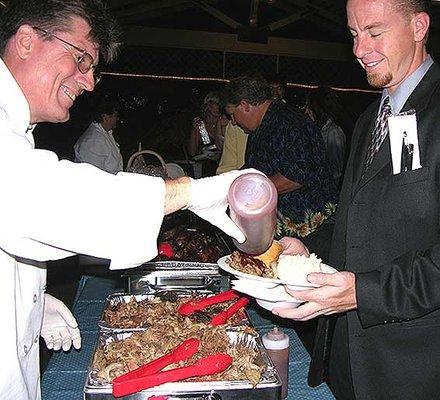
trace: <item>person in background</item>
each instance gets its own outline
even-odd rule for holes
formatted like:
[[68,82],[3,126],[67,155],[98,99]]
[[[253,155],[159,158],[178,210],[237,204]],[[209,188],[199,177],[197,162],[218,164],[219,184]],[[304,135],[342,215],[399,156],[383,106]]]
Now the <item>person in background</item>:
[[331,217],[336,208],[337,198],[337,189],[330,172],[330,167],[326,158],[324,144],[317,126],[305,115],[294,110],[279,99],[273,100],[270,86],[263,78],[244,76],[232,80],[225,90],[226,111],[231,115],[232,121],[249,134],[245,158],[245,167],[258,169],[265,173],[278,189],[278,219],[276,237],[287,235],[305,237],[312,250],[326,260],[331,238],[332,228]]
[[279,74],[276,74],[269,76],[267,80],[270,86],[272,94],[272,99],[274,100],[278,99],[286,103],[285,97],[286,89],[286,82],[284,78]]
[[243,129],[229,121],[225,130],[225,136],[222,154],[216,173],[219,174],[241,168],[245,162],[245,155],[248,136],[243,130]]
[[332,92],[323,88],[321,88],[315,91],[311,91],[307,96],[305,112],[320,128],[322,137],[324,141],[328,159],[332,169],[334,181],[339,185],[342,179],[344,170],[346,137],[341,127],[336,124],[332,111],[334,107],[332,99],[334,95]]
[[108,98],[102,98],[98,100],[95,112],[94,120],[80,137],[74,145],[75,157],[75,162],[80,163],[82,162],[91,164],[104,171],[114,174],[123,170],[123,161],[119,146],[114,137],[113,134],[119,120],[119,106],[117,102]]
[[[440,358],[436,356],[440,343],[440,210],[439,203],[440,173],[440,66],[428,53],[426,48],[430,23],[430,0],[347,0],[348,27],[352,37],[354,55],[365,70],[369,85],[382,90],[382,96],[367,108],[357,121],[341,192],[329,264],[342,271],[334,274],[309,274],[308,281],[319,287],[302,292],[285,289],[305,304],[296,309],[274,309],[274,314],[300,321],[320,317],[308,383],[314,386],[326,379],[338,400],[396,399],[401,400],[438,399],[440,390]],[[402,159],[404,163],[398,169],[392,166]],[[401,134],[401,140],[393,143],[394,136]],[[408,157],[413,152],[418,156]]]
[[[203,152],[215,152],[219,150],[216,143],[220,142],[217,138],[218,130],[218,126],[222,118],[222,114],[220,108],[220,100],[219,95],[215,92],[210,92],[204,98],[201,115],[197,117],[193,120],[187,147],[188,155],[191,157],[201,154]],[[227,122],[222,121],[224,126],[225,126]]]
[[243,243],[246,238],[226,214],[228,189],[235,178],[248,171],[234,171],[205,179],[193,180],[187,177],[170,180],[123,172],[113,175],[84,162],[80,164],[58,159],[53,152],[34,148],[33,129],[38,122],[63,122],[69,120],[69,110],[83,91],[93,91],[97,80],[96,69],[99,60],[110,62],[115,56],[120,42],[119,28],[100,0],[13,0],[0,10],[0,181],[3,190],[0,199],[0,313],[2,317],[2,342],[4,365],[0,370],[0,399],[32,400],[41,398],[38,358],[40,334],[51,348],[67,350],[72,346],[80,347],[79,333],[75,319],[61,302],[45,294],[46,274],[45,261],[60,259],[79,253],[111,260],[110,269],[135,267],[157,256],[157,238],[164,215],[186,207]]

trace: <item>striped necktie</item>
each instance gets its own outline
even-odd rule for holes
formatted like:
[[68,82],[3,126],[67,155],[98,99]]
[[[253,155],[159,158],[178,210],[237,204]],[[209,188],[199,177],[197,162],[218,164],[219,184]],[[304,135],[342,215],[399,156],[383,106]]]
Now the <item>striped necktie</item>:
[[366,171],[372,162],[375,156],[379,150],[382,143],[387,135],[389,130],[388,125],[388,118],[391,114],[391,108],[390,104],[389,97],[386,97],[383,102],[381,109],[376,120],[375,126],[372,135],[370,145],[368,150],[365,164],[365,168],[364,172]]

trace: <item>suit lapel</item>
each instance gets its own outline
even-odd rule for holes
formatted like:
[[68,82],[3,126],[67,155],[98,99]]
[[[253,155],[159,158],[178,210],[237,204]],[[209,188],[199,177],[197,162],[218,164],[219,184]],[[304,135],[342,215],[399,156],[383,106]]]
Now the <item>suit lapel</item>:
[[374,107],[372,112],[366,123],[358,128],[362,131],[367,133],[360,136],[354,160],[353,169],[353,193],[356,191],[361,179],[367,153],[369,145],[371,141],[371,137],[374,127],[378,110],[379,103],[378,101],[377,107]]
[[369,181],[376,176],[378,172],[382,170],[385,166],[391,162],[391,158],[390,145],[389,135],[387,135],[384,140],[378,152],[375,156],[371,164],[365,173],[362,177],[359,183],[358,188],[359,189],[365,185]]

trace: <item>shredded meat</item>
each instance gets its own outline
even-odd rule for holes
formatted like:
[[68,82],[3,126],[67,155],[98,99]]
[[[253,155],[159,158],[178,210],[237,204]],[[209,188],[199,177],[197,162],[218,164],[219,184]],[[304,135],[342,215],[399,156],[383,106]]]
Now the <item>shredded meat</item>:
[[[104,311],[103,319],[111,328],[120,329],[127,329],[147,327],[156,324],[158,320],[169,322],[174,321],[180,322],[185,318],[178,313],[177,310],[181,304],[190,300],[196,300],[203,296],[191,297],[180,297],[176,302],[166,301],[161,301],[160,297],[149,301],[148,299],[137,302],[134,296],[128,303],[122,302],[110,307]],[[191,318],[198,322],[202,313],[204,317],[202,320],[208,323],[213,316],[229,307],[235,300],[209,306],[200,313],[195,313]],[[240,323],[245,316],[243,312],[238,312],[228,320],[228,325],[236,325]]]
[[112,327],[123,329],[128,329],[132,328],[145,327],[149,325],[148,320],[149,310],[152,306],[145,301],[137,302],[134,297],[127,303],[120,303],[110,307],[104,311],[104,321],[108,323]]
[[174,324],[170,326],[159,324],[143,332],[137,332],[126,339],[112,342],[96,351],[93,362],[93,368],[96,372],[97,378],[109,383],[115,378],[163,355],[188,338],[196,337],[201,340],[199,351],[190,359],[168,366],[167,369],[193,364],[199,359],[218,352],[227,352],[233,359],[233,363],[226,371],[214,375],[189,379],[189,381],[218,380],[236,381],[247,380],[254,386],[258,383],[264,370],[264,366],[256,365],[257,352],[253,349],[242,346],[232,346],[223,326],[213,327],[200,323],[193,324],[189,318],[185,318],[184,323],[180,325]]
[[277,278],[276,263],[272,263],[268,266],[262,261],[251,256],[241,253],[237,251],[234,251],[226,262],[233,268],[239,271],[250,274],[267,278]]
[[[150,304],[142,304],[142,308],[148,306],[148,315],[145,319],[151,326],[143,332],[136,332],[124,340],[114,341],[109,340],[105,345],[99,347],[95,353],[93,361],[93,369],[98,380],[109,383],[115,378],[165,354],[186,339],[194,337],[198,338],[201,342],[199,350],[192,358],[181,362],[177,365],[171,365],[167,368],[173,368],[192,364],[201,358],[219,352],[227,352],[233,359],[233,364],[224,372],[210,376],[189,379],[189,381],[214,380],[225,380],[229,381],[246,380],[251,382],[254,386],[259,382],[265,367],[258,365],[256,361],[258,354],[254,349],[241,345],[232,345],[225,331],[226,326],[220,326],[214,327],[206,323],[196,322],[195,318],[178,315],[176,311],[179,305],[189,298],[184,298],[175,303],[157,300],[153,300]],[[251,328],[246,328],[246,334],[255,333]]]

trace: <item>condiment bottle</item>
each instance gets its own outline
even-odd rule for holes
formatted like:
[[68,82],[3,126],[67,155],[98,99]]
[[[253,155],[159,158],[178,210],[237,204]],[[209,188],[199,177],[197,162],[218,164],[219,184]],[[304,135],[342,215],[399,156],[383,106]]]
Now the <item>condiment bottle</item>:
[[270,357],[274,364],[281,379],[282,384],[281,397],[283,399],[287,397],[288,391],[288,382],[289,360],[289,337],[279,328],[276,326],[262,337],[263,345],[267,350]]
[[266,176],[256,173],[248,173],[240,176],[234,180],[229,190],[228,196],[228,200],[230,208],[230,217],[240,228],[246,237],[245,242],[241,244],[234,240],[236,247],[245,253],[252,255],[260,254],[266,251],[272,244],[276,226],[276,222],[277,200],[278,196],[277,191],[274,185]]

